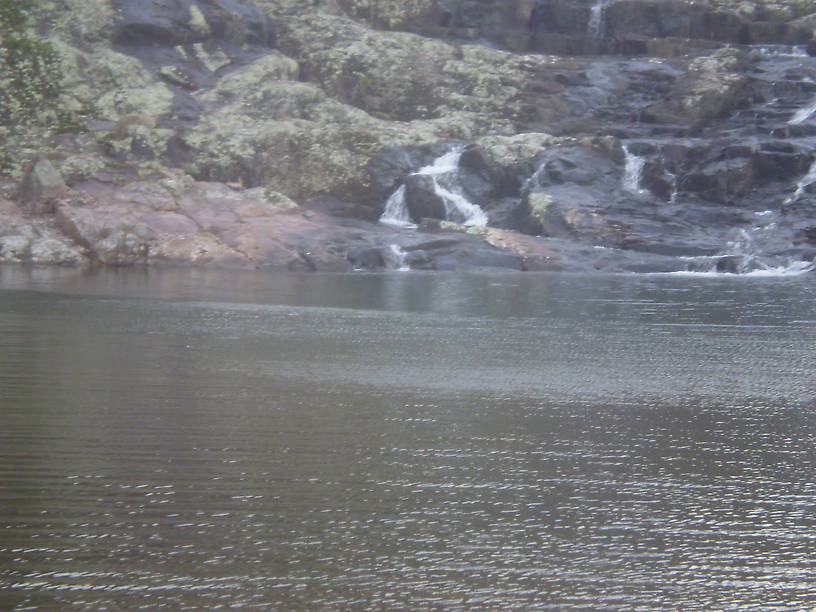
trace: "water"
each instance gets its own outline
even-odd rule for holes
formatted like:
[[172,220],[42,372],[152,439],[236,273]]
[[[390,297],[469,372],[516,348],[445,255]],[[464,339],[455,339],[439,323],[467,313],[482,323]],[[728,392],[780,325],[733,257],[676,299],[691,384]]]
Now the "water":
[[[443,201],[446,213],[446,219],[462,223],[468,226],[477,226],[482,227],[487,225],[488,219],[487,214],[476,204],[470,202],[459,187],[457,178],[459,162],[465,147],[458,146],[439,157],[431,164],[420,169],[413,174],[428,176],[432,179],[435,194]],[[386,203],[380,222],[392,225],[407,227],[414,227],[405,197],[405,186],[401,185],[392,195]]]
[[800,58],[804,59],[809,57],[805,46],[777,45],[762,45],[753,48],[763,57],[772,59],[785,58]]
[[388,249],[393,260],[393,264],[390,268],[400,271],[409,271],[410,267],[406,262],[406,253],[399,245],[391,244]]
[[623,149],[625,156],[625,163],[623,180],[623,188],[630,193],[637,195],[641,195],[648,192],[641,188],[640,184],[642,179],[642,172],[646,161],[644,157],[635,155],[630,152],[627,146],[623,145]]
[[87,276],[75,271],[0,269],[0,609],[272,608],[277,609],[806,609],[816,598],[812,564],[816,541],[816,426],[813,348],[816,344],[816,285],[812,276],[766,279],[632,276],[383,274],[292,276],[206,271],[111,271]]
[[386,202],[383,213],[379,220],[382,223],[398,227],[411,228],[417,228],[412,220],[405,201],[405,185],[400,185],[388,199]]
[[812,101],[808,106],[803,107],[796,111],[788,122],[791,125],[797,125],[807,122],[816,112],[816,101]]
[[587,27],[587,33],[594,38],[602,38],[604,33],[605,17],[605,11],[611,0],[600,0],[590,8],[590,15]]
[[809,168],[808,172],[798,181],[794,194],[788,197],[783,203],[787,205],[798,201],[806,192],[807,188],[816,183],[816,161],[814,161]]
[[752,227],[733,229],[731,238],[720,252],[711,256],[694,256],[680,258],[690,263],[686,271],[679,273],[711,275],[723,274],[765,276],[795,276],[809,273],[816,269],[816,260],[806,261],[789,256],[792,246],[789,233],[780,230],[780,224],[784,223],[784,217],[771,210],[767,210],[754,213],[755,223]]

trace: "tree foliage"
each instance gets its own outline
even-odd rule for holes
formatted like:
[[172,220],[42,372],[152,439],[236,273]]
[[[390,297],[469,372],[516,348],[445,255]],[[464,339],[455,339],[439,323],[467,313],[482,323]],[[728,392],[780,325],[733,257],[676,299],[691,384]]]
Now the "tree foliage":
[[0,151],[0,172],[8,171],[17,157],[9,144],[18,143],[24,146],[58,131],[64,130],[70,122],[68,116],[59,110],[59,100],[62,89],[62,71],[59,55],[50,43],[36,34],[31,28],[32,14],[32,0],[1,0],[0,5],[0,136],[4,136],[5,144]]

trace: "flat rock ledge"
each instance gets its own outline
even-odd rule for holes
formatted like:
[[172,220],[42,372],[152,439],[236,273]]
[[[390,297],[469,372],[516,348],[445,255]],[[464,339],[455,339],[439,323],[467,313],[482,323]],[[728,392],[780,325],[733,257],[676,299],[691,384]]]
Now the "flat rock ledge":
[[388,269],[463,270],[481,268],[521,271],[559,269],[559,254],[541,240],[513,232],[491,228],[474,229],[438,222],[419,231],[396,230],[365,219],[339,216],[341,212],[323,204],[303,207],[284,195],[264,188],[243,189],[222,183],[196,181],[186,174],[168,172],[164,178],[125,183],[92,179],[55,192],[47,202],[0,197],[0,263],[78,266],[203,266],[233,269],[339,272]]
[[[119,186],[92,179],[65,191],[48,206],[0,199],[0,262],[75,265],[209,265],[230,268],[314,269],[298,240],[330,223],[323,215],[309,213],[285,196],[262,188],[238,190],[221,183],[198,182],[185,175],[170,175],[158,181],[138,181]],[[343,253],[331,258],[324,253],[322,268],[345,269],[349,266]]]

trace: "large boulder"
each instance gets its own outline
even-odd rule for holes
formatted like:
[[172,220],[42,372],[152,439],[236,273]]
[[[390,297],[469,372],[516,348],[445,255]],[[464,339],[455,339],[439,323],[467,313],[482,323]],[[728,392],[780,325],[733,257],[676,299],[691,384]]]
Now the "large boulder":
[[47,158],[39,157],[31,165],[25,174],[20,189],[20,197],[29,210],[36,214],[53,213],[56,200],[63,195],[67,188],[63,179],[59,172]]
[[522,201],[521,210],[520,230],[525,234],[574,239],[593,244],[618,246],[626,242],[628,235],[624,225],[616,221],[609,215],[604,193],[576,185],[558,185],[528,193]]
[[514,190],[515,185],[509,185],[505,180],[505,174],[502,168],[492,158],[487,150],[478,146],[470,146],[463,151],[459,161],[458,179],[464,194],[473,202],[483,207],[489,208],[490,202],[495,198]]
[[407,177],[405,184],[405,201],[412,218],[417,221],[426,218],[445,220],[447,216],[445,201],[437,192],[435,181],[435,177],[423,174],[413,174]]
[[704,122],[722,117],[739,107],[748,104],[751,83],[748,74],[749,58],[739,50],[731,48],[725,48],[708,55],[696,58],[690,63],[686,74],[673,85],[666,102],[662,102],[647,110],[643,115],[651,120],[662,121],[675,121]]

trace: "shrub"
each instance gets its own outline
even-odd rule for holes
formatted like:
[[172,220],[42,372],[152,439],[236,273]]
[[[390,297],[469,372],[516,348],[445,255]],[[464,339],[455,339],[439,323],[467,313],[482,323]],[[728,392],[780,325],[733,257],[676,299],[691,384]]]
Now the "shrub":
[[51,44],[31,30],[32,12],[32,0],[1,0],[0,5],[0,141],[5,142],[0,152],[0,173],[7,173],[20,165],[20,154],[11,150],[15,145],[26,148],[35,143],[40,143],[56,132],[72,128],[70,114],[59,111],[59,101],[62,90],[62,73],[60,57]]

